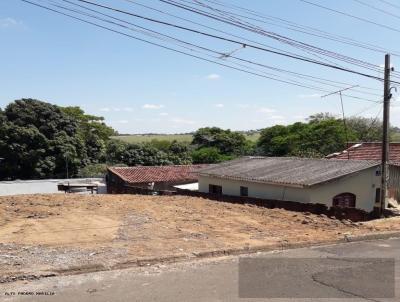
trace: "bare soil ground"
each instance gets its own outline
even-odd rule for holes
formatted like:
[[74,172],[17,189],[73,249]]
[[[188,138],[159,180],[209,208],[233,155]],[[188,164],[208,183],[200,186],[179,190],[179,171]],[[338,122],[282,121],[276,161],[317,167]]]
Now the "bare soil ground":
[[19,279],[32,279],[49,274],[114,268],[123,263],[133,263],[137,260],[173,256],[190,256],[200,252],[225,249],[274,245],[278,246],[283,243],[316,242],[328,242],[339,238],[343,238],[344,234],[362,234],[371,232],[400,230],[400,218],[393,218],[362,223],[355,223],[333,219],[326,216],[292,212],[280,209],[269,209],[248,205],[241,205],[211,201],[203,198],[180,196],[103,195],[91,195],[55,194],[53,195],[25,195],[0,197],[0,282],[7,282]]

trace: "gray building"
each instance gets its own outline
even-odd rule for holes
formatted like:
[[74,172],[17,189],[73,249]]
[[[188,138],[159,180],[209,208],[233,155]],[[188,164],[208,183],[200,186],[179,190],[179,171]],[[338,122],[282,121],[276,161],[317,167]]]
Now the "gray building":
[[266,199],[294,201],[295,202],[323,204],[327,206],[352,207],[371,212],[375,206],[379,206],[380,182],[380,165],[379,161],[318,159],[267,157],[244,157],[199,170],[199,192],[237,196],[246,196]]

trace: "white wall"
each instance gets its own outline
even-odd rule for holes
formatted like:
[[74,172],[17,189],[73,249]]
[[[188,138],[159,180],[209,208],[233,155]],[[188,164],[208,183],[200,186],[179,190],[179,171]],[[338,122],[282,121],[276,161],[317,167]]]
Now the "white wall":
[[199,192],[209,192],[209,184],[222,186],[223,194],[227,195],[240,196],[240,186],[248,187],[248,196],[267,199],[284,200],[307,203],[317,203],[324,204],[331,208],[333,197],[341,193],[349,192],[356,195],[356,207],[365,210],[369,212],[373,210],[375,198],[375,189],[380,187],[380,177],[375,175],[376,168],[371,168],[361,172],[327,183],[309,188],[301,188],[289,187],[281,185],[273,185],[235,180],[230,180],[203,176],[199,176]]
[[5,181],[0,181],[0,196],[14,195],[23,194],[36,194],[59,193],[65,193],[62,191],[58,191],[57,184],[61,182],[79,183],[86,182],[100,182],[99,189],[99,194],[106,194],[106,187],[103,178],[89,178],[87,179],[56,179],[34,180],[27,180]]

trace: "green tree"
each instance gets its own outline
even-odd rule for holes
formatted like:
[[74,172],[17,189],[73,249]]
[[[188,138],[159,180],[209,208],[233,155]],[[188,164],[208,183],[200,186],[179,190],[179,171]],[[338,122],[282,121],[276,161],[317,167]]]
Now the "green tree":
[[[320,114],[311,116],[308,123],[296,123],[286,126],[278,125],[264,129],[261,132],[258,144],[261,154],[269,156],[312,156],[321,157],[337,151],[342,150],[346,147],[346,131],[342,120],[334,118],[326,114]],[[351,129],[347,129],[347,139],[352,140],[357,139],[357,134]]]
[[221,154],[219,150],[217,148],[213,147],[205,147],[193,151],[191,155],[192,155],[192,160],[194,164],[201,164],[205,163],[209,164],[213,163],[217,163],[228,160],[233,159],[233,156]]
[[0,178],[4,179],[8,178],[12,179],[19,178],[23,179],[30,178],[61,177],[65,177],[65,167],[66,161],[65,156],[68,150],[70,168],[72,173],[76,173],[78,169],[86,160],[85,146],[81,140],[77,137],[78,125],[76,121],[62,112],[58,106],[32,99],[21,99],[10,103],[1,114],[2,125],[0,131],[0,157],[5,158],[0,165]]
[[193,135],[192,145],[196,145],[198,149],[206,147],[210,147],[217,148],[221,154],[230,155],[242,155],[246,149],[246,137],[241,133],[229,130],[224,130],[220,128],[216,127],[205,127],[197,130]]

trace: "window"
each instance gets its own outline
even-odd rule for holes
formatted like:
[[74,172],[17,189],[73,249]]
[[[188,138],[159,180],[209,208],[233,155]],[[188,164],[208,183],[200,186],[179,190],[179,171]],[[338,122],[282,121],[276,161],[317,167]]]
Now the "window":
[[333,199],[333,206],[338,207],[347,208],[352,207],[350,208],[354,208],[356,204],[356,195],[352,193],[343,193],[336,195]]
[[379,203],[380,201],[380,196],[381,192],[380,188],[376,188],[375,197],[375,203]]
[[221,195],[222,193],[222,186],[215,185],[211,184],[209,184],[209,193]]
[[248,196],[248,187],[240,186],[240,196]]

